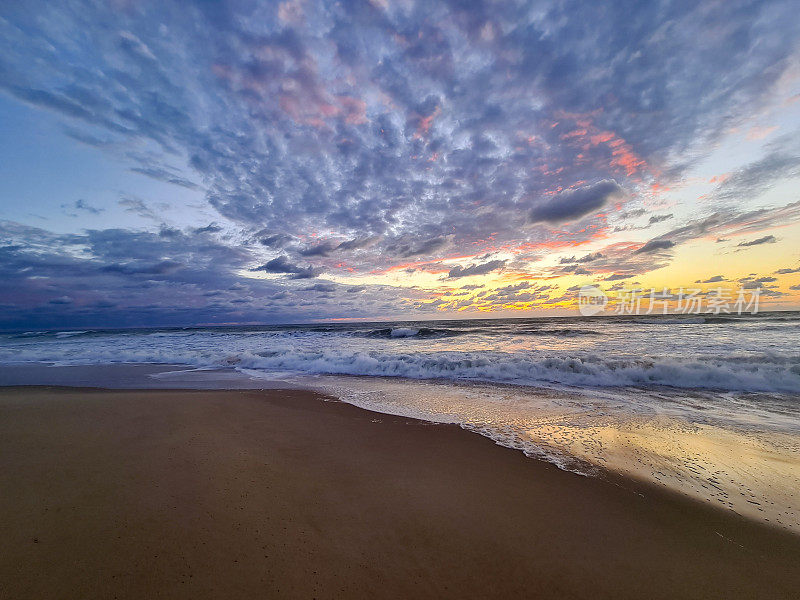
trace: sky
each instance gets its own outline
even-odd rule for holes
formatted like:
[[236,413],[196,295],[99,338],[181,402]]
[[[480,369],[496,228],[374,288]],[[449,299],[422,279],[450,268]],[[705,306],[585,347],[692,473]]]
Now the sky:
[[664,291],[674,312],[679,290],[700,290],[700,296],[758,290],[761,310],[800,309],[800,23],[795,1],[646,2],[341,0],[154,2],[134,0],[36,2],[10,0],[0,10],[0,328],[62,328],[575,315],[578,290],[590,284],[618,299],[633,289]]

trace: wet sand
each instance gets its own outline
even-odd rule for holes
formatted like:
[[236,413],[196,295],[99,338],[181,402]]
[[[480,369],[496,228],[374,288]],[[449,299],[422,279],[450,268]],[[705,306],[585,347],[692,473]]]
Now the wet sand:
[[455,427],[372,413],[302,391],[111,391],[59,388],[4,388],[0,394],[0,598],[401,598],[523,597],[539,598],[800,598],[800,537],[645,484],[617,477],[589,478],[567,473]]

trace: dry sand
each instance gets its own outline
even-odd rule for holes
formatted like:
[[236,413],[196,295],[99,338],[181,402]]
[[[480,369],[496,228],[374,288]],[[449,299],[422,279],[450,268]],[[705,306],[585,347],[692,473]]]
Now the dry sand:
[[800,537],[631,480],[590,478],[567,473],[457,428],[372,413],[300,391],[113,391],[47,388],[7,388],[0,390],[0,599],[98,598],[488,598],[800,598]]

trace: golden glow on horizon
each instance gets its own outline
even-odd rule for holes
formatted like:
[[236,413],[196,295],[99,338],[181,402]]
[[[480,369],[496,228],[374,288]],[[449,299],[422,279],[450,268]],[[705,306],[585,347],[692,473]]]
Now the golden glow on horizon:
[[[541,260],[528,262],[526,268],[504,269],[486,274],[452,279],[447,277],[448,270],[457,265],[466,267],[480,262],[480,254],[403,264],[380,271],[362,274],[325,274],[324,279],[346,285],[380,285],[412,290],[424,297],[418,300],[407,298],[409,304],[416,303],[434,305],[439,313],[520,313],[546,310],[572,312],[576,306],[575,288],[593,283],[608,292],[613,301],[615,287],[663,290],[666,286],[675,293],[681,288],[711,290],[721,287],[736,295],[742,278],[775,278],[775,281],[763,281],[765,289],[785,294],[777,299],[763,294],[760,299],[762,310],[772,308],[790,308],[800,300],[800,290],[790,290],[791,286],[800,286],[800,273],[776,274],[779,269],[795,268],[799,257],[800,224],[794,223],[780,228],[781,233],[776,242],[749,247],[737,247],[738,242],[760,237],[760,232],[740,234],[726,243],[717,243],[716,236],[694,240],[675,248],[672,259],[662,267],[619,281],[602,281],[614,271],[597,272],[592,276],[560,272],[560,259],[573,255],[575,251],[549,254]],[[605,246],[596,240],[582,248],[583,255],[603,251],[610,247],[631,252],[642,244],[622,242]],[[495,295],[511,286],[526,284],[509,297],[500,298]],[[491,259],[512,261],[515,256],[511,253],[497,253]],[[725,280],[707,282],[720,274]],[[669,310],[674,311],[675,303],[671,301]]]

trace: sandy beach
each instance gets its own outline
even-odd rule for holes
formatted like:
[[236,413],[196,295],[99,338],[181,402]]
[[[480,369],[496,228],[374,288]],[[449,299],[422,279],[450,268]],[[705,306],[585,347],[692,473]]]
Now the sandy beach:
[[800,537],[632,480],[583,477],[526,457],[459,428],[369,412],[303,391],[115,391],[17,386],[0,390],[0,598],[351,598],[450,597],[607,598],[797,598],[800,587]]

